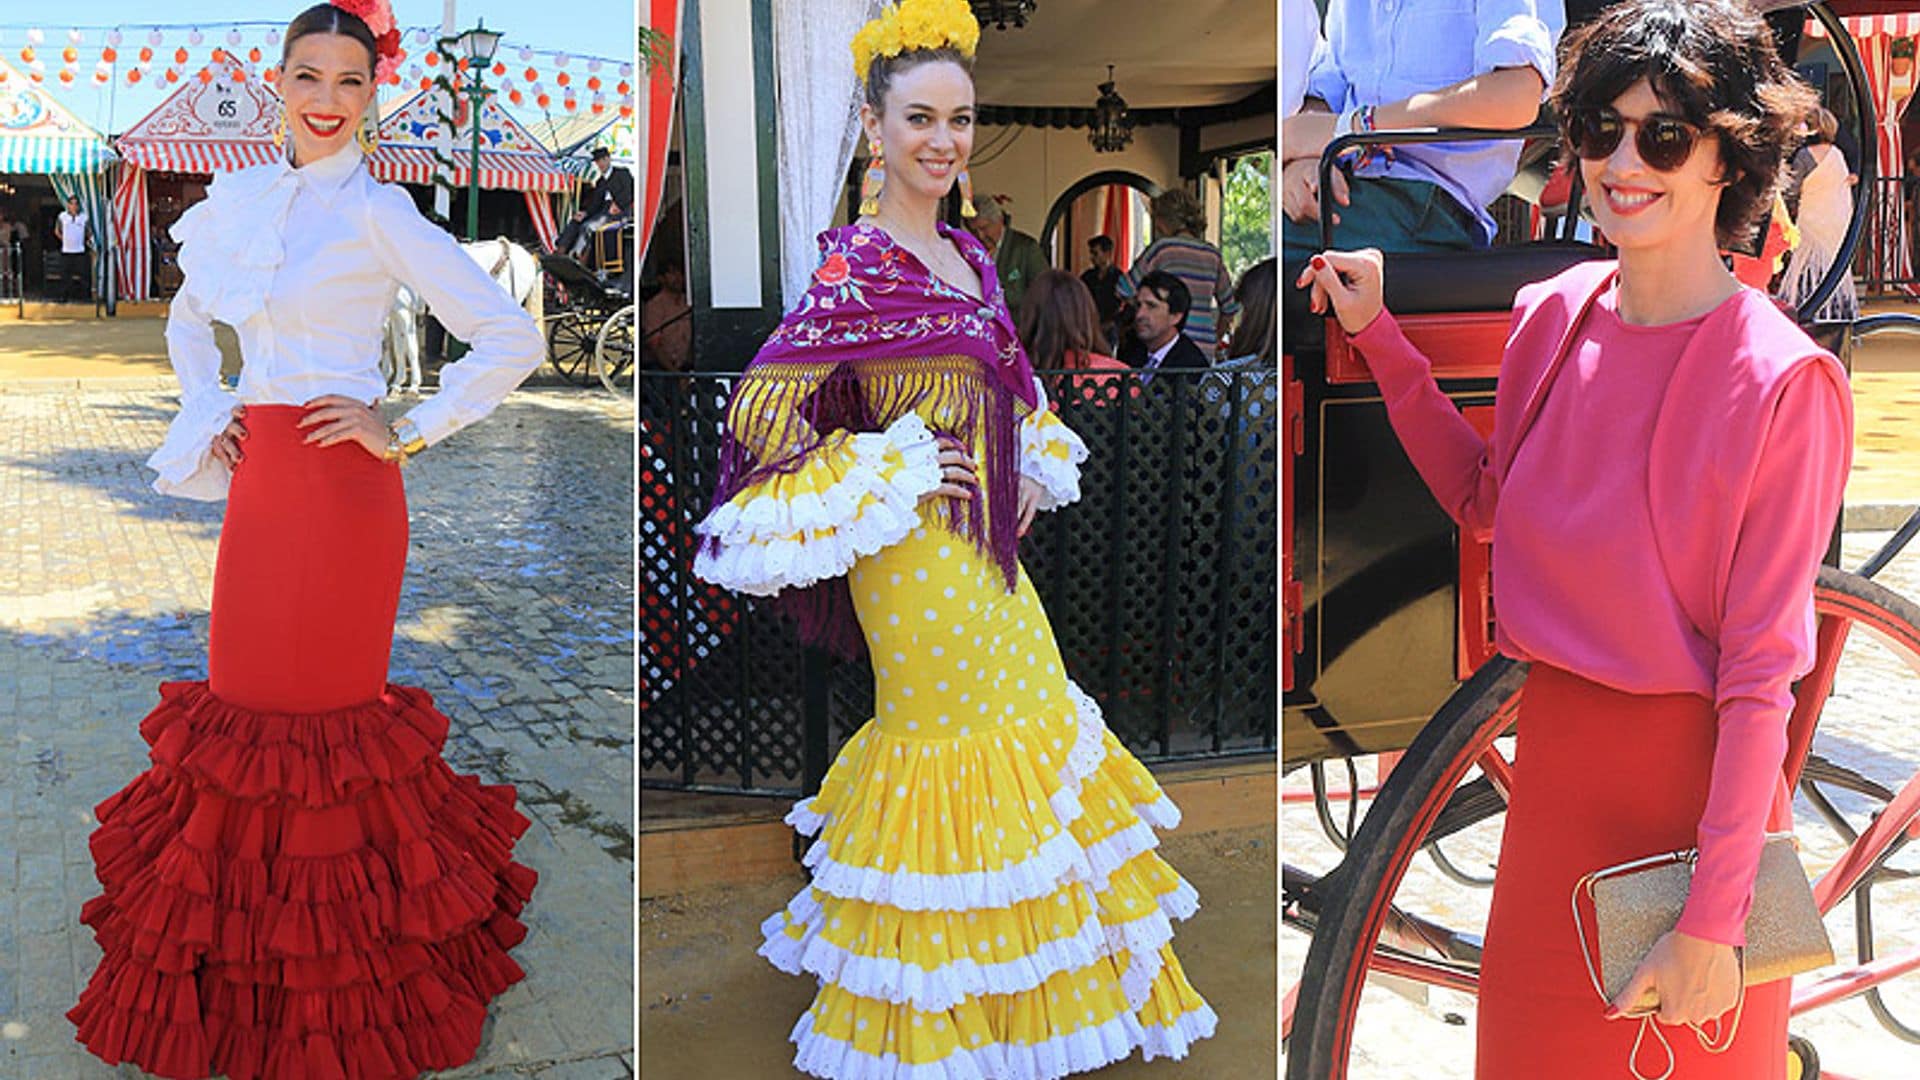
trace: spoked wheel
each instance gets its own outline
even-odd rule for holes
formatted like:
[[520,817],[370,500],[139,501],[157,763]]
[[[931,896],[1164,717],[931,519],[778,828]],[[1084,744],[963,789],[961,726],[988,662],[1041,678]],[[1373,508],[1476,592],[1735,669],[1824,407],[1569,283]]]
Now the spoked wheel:
[[[1505,811],[1507,756],[1495,742],[1514,720],[1526,666],[1498,657],[1461,686],[1420,732],[1362,817],[1338,866],[1320,876],[1291,865],[1283,868],[1283,918],[1289,927],[1312,934],[1286,1044],[1287,1080],[1329,1080],[1376,1076],[1471,1077],[1472,1039],[1462,1028],[1476,991],[1489,894],[1463,887],[1417,863],[1415,855],[1444,839],[1450,854],[1496,849]],[[1804,855],[1824,912],[1853,899],[1862,959],[1920,948],[1909,927],[1875,927],[1868,908],[1873,890],[1918,889],[1914,854],[1901,851],[1920,818],[1920,777],[1871,775],[1910,759],[1910,712],[1897,699],[1920,691],[1920,607],[1868,579],[1822,567],[1816,590],[1818,625],[1814,671],[1799,683],[1789,760],[1807,762],[1794,776],[1830,825],[1823,799],[1845,825],[1826,832],[1801,819]],[[1904,1038],[1920,1038],[1920,979],[1911,976],[1879,987],[1868,1000],[1884,1026]],[[1848,872],[1820,875],[1859,833],[1876,847]]]
[[634,355],[636,306],[629,304],[612,315],[601,327],[595,339],[593,368],[602,385],[611,393],[630,400],[634,393]]
[[592,362],[598,326],[576,311],[566,311],[550,319],[547,328],[548,355],[553,367],[569,381],[582,386],[589,385],[593,380]]

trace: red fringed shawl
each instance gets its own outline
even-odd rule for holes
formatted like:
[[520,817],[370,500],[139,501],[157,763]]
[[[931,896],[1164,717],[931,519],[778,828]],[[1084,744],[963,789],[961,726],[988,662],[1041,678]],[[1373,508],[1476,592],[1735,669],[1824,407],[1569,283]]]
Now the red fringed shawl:
[[[881,228],[857,224],[824,231],[819,238],[822,260],[808,291],[752,360],[732,397],[713,506],[717,508],[756,483],[794,470],[835,431],[878,432],[909,411],[919,414],[937,434],[955,435],[970,447],[983,447],[984,490],[967,499],[940,499],[926,506],[995,561],[1012,590],[1017,576],[1018,422],[1039,405],[1030,366],[1007,309],[991,256],[972,235],[938,225],[980,276],[985,298],[972,296],[939,278]],[[802,638],[853,658],[864,648],[844,576],[781,594],[780,603],[799,620]]]

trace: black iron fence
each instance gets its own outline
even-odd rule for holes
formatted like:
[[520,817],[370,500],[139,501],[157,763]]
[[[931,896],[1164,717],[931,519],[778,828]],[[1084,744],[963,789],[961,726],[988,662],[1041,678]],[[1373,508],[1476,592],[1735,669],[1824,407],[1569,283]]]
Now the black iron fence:
[[[1160,372],[1143,386],[1135,373],[1099,377],[1045,372],[1060,416],[1088,443],[1081,502],[1038,520],[1022,545],[1022,558],[1046,607],[1070,677],[1100,702],[1110,728],[1136,753],[1149,762],[1272,752],[1277,712],[1277,505],[1278,381],[1274,371],[1244,368]],[[833,752],[872,712],[870,669],[800,646],[792,627],[763,602],[708,586],[691,575],[696,525],[710,500],[725,405],[738,374],[639,372],[639,685],[641,778],[646,787],[789,795],[813,790]]]

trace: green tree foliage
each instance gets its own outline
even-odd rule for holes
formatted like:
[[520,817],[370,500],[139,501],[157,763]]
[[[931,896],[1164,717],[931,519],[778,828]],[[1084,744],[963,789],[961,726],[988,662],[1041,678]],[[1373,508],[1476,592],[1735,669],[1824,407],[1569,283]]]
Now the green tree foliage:
[[1224,189],[1221,250],[1230,271],[1236,280],[1249,267],[1274,253],[1274,225],[1271,186],[1272,151],[1267,151],[1238,158],[1228,173]]

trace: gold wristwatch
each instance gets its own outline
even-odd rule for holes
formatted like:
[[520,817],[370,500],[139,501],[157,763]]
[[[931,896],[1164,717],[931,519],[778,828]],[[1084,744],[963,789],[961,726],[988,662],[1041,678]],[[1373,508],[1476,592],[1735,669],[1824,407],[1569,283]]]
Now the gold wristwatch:
[[427,443],[411,419],[403,418],[389,426],[389,436],[382,459],[404,466],[410,457],[426,448]]

